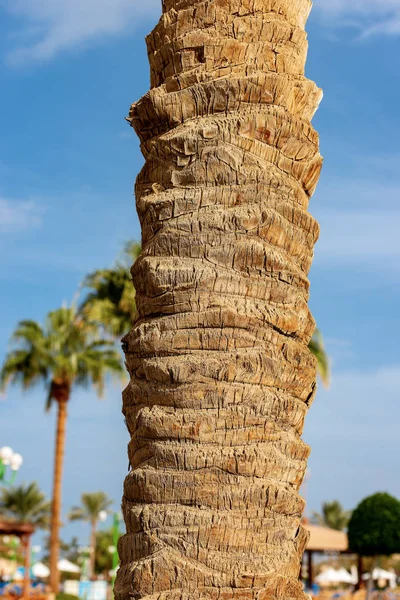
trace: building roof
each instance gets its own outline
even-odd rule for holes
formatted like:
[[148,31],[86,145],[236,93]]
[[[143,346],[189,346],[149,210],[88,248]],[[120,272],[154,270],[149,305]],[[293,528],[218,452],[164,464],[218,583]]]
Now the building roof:
[[310,524],[304,524],[305,529],[309,531],[310,537],[307,547],[307,550],[322,552],[332,551],[337,552],[344,552],[348,551],[348,539],[346,533],[325,527]]
[[28,523],[18,523],[10,521],[4,521],[0,520],[0,535],[12,535],[20,537],[27,535],[32,535],[35,530],[34,526]]

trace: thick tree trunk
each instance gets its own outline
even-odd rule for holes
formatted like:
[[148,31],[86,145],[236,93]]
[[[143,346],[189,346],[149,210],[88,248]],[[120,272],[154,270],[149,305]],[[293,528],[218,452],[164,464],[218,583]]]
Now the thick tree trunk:
[[117,599],[176,600],[304,598],[298,576],[307,535],[299,524],[304,503],[298,492],[305,473],[309,447],[300,439],[307,410],[315,394],[316,364],[307,347],[315,326],[307,305],[309,289],[308,275],[319,227],[306,210],[322,168],[317,135],[309,123],[322,96],[316,85],[304,78],[307,43],[304,27],[310,8],[309,0],[163,0],[163,16],[148,40],[152,90],[131,109],[129,118],[141,140],[146,163],[136,184],[137,207],[142,227],[143,251],[133,269],[139,320],[123,342],[131,381],[124,393],[124,411],[132,439],[128,450],[132,470],[126,479],[123,503],[127,532],[119,544],[121,564],[115,588]]
[[59,557],[59,533],[61,518],[61,502],[62,480],[65,444],[67,413],[67,400],[63,399],[57,402],[58,413],[57,416],[57,427],[55,447],[54,472],[52,506],[50,541],[50,587],[54,593],[58,593],[59,589],[59,573],[57,564]]

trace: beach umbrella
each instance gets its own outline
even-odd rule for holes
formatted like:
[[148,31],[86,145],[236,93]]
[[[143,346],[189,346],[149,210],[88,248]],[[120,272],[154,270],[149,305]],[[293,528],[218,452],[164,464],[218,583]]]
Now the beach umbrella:
[[58,567],[59,571],[69,573],[80,573],[81,570],[78,565],[77,565],[66,559],[60,559],[58,562]]
[[324,571],[319,574],[314,580],[318,583],[346,583],[353,584],[354,580],[353,576],[345,569],[343,568],[336,570],[331,567]]
[[[379,568],[374,568],[372,572],[372,578],[373,580],[377,580],[382,579],[388,581],[396,581],[397,577],[395,573]],[[366,580],[370,578],[371,574],[369,573],[365,573],[362,577],[362,579]]]
[[338,579],[339,582],[344,583],[354,584],[358,582],[353,579],[355,579],[353,574],[349,573],[345,568],[341,568],[337,570],[337,574],[340,579]]
[[33,565],[31,570],[34,577],[41,579],[43,578],[47,578],[50,574],[50,570],[46,565],[41,562],[38,562]]

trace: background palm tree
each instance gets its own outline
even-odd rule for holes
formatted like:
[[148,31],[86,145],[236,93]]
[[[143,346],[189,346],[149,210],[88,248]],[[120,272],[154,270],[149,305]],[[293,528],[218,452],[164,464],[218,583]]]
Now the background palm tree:
[[101,521],[101,513],[107,513],[113,501],[103,492],[99,491],[100,492],[86,493],[81,494],[81,506],[73,507],[70,512],[69,517],[70,521],[79,520],[83,520],[89,522],[91,527],[90,542],[91,553],[90,556],[90,572],[93,577],[95,571],[96,549],[96,540],[97,526],[100,519]]
[[113,548],[114,540],[113,532],[110,528],[109,530],[104,530],[96,532],[96,541],[95,564],[95,573],[102,573],[106,575],[112,570],[113,566],[113,553],[109,550]]
[[0,493],[0,514],[4,519],[15,521],[19,523],[28,523],[38,528],[46,528],[50,525],[51,504],[44,494],[39,488],[37,482],[2,489]]
[[311,519],[313,523],[341,531],[346,529],[351,516],[351,511],[345,510],[339,501],[335,500],[330,502],[324,502],[322,506],[322,513],[314,512]]
[[58,591],[59,575],[57,566],[59,550],[59,538],[62,478],[67,414],[67,405],[74,387],[93,385],[100,396],[103,391],[107,373],[122,375],[121,359],[112,342],[99,338],[97,326],[84,319],[73,306],[59,309],[49,313],[43,327],[36,322],[27,320],[19,323],[12,337],[13,348],[6,356],[0,375],[0,385],[3,390],[9,384],[20,384],[23,389],[28,389],[40,382],[44,382],[47,393],[46,409],[50,409],[55,401],[58,410],[54,466],[54,475],[52,505],[50,555],[50,585],[54,591]]
[[125,245],[121,260],[118,260],[112,268],[98,270],[88,275],[82,284],[88,291],[81,307],[82,312],[92,321],[100,323],[109,334],[119,338],[129,331],[134,321],[136,313],[135,293],[130,272],[131,265],[139,255],[141,247],[139,243],[131,241]]

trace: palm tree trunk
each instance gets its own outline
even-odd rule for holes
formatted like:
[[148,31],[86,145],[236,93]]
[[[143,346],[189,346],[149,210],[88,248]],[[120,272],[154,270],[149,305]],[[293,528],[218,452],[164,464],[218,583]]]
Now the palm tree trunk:
[[96,548],[96,529],[97,523],[92,521],[91,525],[90,544],[90,578],[94,578],[95,574],[95,570]]
[[305,473],[309,449],[301,439],[305,415],[315,393],[316,364],[307,347],[315,326],[308,308],[308,277],[319,227],[306,210],[322,165],[317,134],[309,124],[321,98],[320,90],[304,77],[307,43],[304,28],[311,4],[309,0],[163,0],[163,17],[147,39],[153,89],[131,109],[129,120],[140,137],[146,162],[136,184],[137,207],[142,228],[143,252],[132,270],[139,318],[123,342],[131,381],[124,393],[124,413],[132,438],[128,449],[132,469],[125,482],[123,504],[127,533],[119,542],[121,564],[115,588],[117,599],[180,600],[265,600],[269,598],[304,599],[298,576],[307,535],[300,524],[304,503],[298,492]]
[[31,558],[31,533],[22,539],[24,552],[24,571],[23,592],[22,596],[23,600],[29,600],[30,594],[30,580]]
[[62,481],[63,467],[65,447],[66,425],[67,417],[67,400],[62,400],[57,402],[58,411],[57,416],[57,427],[55,449],[53,490],[50,539],[50,586],[54,594],[59,592],[59,573],[57,564],[59,557],[59,532],[61,520],[61,503]]

